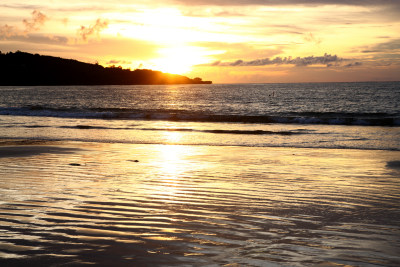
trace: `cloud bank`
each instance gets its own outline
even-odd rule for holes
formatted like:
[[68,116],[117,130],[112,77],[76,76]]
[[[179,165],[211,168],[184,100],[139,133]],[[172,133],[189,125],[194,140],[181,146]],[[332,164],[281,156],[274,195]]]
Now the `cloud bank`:
[[325,65],[328,67],[335,65],[339,65],[348,59],[341,58],[336,55],[331,55],[326,53],[322,56],[318,56],[298,57],[294,58],[290,57],[281,58],[283,57],[276,57],[272,59],[268,58],[260,59],[249,61],[237,60],[233,62],[225,62],[217,61],[208,65],[209,66],[256,66],[279,65],[293,65],[301,67],[312,65]]
[[396,39],[383,43],[377,44],[368,49],[361,51],[364,53],[370,53],[393,52],[400,51],[400,39]]

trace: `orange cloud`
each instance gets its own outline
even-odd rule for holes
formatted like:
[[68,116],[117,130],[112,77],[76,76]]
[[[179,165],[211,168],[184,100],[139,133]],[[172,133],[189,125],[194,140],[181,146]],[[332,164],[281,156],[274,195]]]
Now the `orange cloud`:
[[39,30],[41,26],[45,25],[44,24],[47,20],[48,19],[46,15],[41,12],[37,10],[35,10],[30,14],[32,14],[32,18],[31,20],[23,19],[23,21],[22,21],[25,26],[25,30],[23,31],[14,26],[10,26],[7,24],[0,26],[0,39],[6,39],[17,36],[25,36],[30,32]]
[[320,44],[322,42],[321,38],[316,37],[313,33],[309,33],[305,34],[303,38],[305,41],[317,44]]
[[298,57],[294,58],[290,57],[281,58],[283,57],[276,57],[272,59],[268,58],[259,59],[248,61],[238,60],[231,62],[225,62],[217,61],[210,64],[209,66],[257,66],[278,65],[294,65],[299,67],[303,66],[314,65],[318,65],[322,64],[328,67],[333,65],[331,64],[339,64],[344,61],[349,60],[347,59],[341,58],[336,55],[331,55],[326,53],[322,56],[318,56]]
[[24,19],[23,22],[23,23],[25,26],[25,32],[37,31],[43,25],[47,19],[47,16],[39,11],[38,10],[34,10],[32,13],[32,20],[28,20]]
[[97,19],[94,25],[90,25],[89,27],[81,26],[81,27],[78,31],[78,35],[83,41],[87,41],[90,36],[94,35],[98,36],[100,32],[104,29],[108,27],[108,23],[109,24],[107,20],[103,20],[99,18],[100,19]]
[[18,34],[16,29],[15,28],[15,27],[4,24],[6,25],[0,26],[0,39],[6,39],[14,36]]

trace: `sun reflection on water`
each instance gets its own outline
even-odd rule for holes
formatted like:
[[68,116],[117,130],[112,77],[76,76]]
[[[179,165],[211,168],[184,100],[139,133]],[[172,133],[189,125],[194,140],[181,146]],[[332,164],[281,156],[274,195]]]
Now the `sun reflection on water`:
[[[182,138],[182,133],[177,131],[174,131],[172,128],[170,131],[166,131],[163,133],[165,142],[168,144],[175,144],[179,142]],[[172,151],[171,154],[173,154]]]

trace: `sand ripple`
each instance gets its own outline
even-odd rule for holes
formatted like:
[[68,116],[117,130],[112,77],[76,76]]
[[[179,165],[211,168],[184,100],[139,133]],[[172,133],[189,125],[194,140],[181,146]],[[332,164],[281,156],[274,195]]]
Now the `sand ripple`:
[[52,265],[63,264],[95,264],[104,266],[211,265],[237,264],[247,266],[307,266],[312,265],[395,266],[400,264],[399,250],[400,246],[400,190],[398,169],[387,168],[387,163],[395,160],[400,152],[299,149],[146,145],[89,144],[76,145],[84,149],[68,154],[40,154],[29,157],[4,157],[0,159],[0,262],[5,261],[9,266],[27,263]]

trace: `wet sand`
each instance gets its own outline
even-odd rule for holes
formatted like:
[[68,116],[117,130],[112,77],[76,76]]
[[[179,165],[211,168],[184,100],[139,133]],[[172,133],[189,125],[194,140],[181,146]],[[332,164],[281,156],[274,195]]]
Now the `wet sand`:
[[36,155],[45,154],[65,154],[72,153],[79,149],[75,148],[69,148],[53,146],[37,145],[32,146],[26,145],[19,145],[15,146],[0,146],[0,158],[5,157],[28,157]]
[[20,266],[26,264],[37,266],[71,265],[122,266],[230,265],[250,266],[398,266],[400,262],[400,213],[399,209],[400,197],[399,168],[400,152],[394,151],[281,148],[264,148],[216,146],[144,145],[71,142],[15,141],[3,140],[0,145],[0,262],[3,266]]

